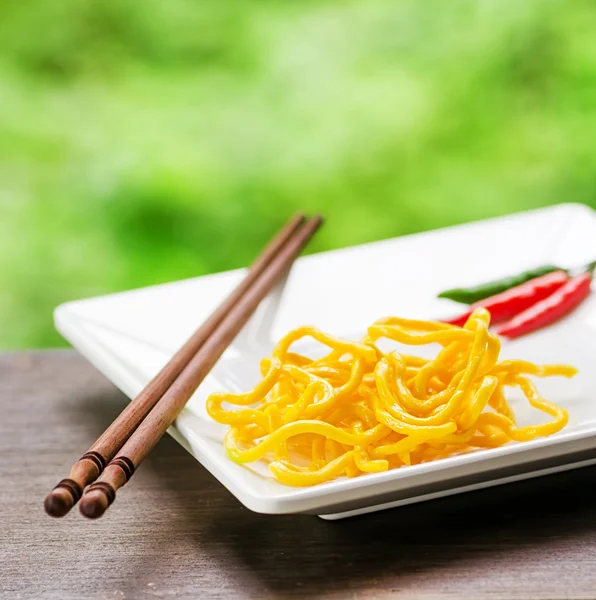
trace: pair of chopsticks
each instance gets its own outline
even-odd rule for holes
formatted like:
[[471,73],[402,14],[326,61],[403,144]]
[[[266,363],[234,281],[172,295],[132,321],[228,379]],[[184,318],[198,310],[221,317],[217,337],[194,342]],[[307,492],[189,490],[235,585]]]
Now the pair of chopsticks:
[[167,431],[192,395],[268,293],[289,270],[295,260],[322,223],[321,217],[316,216],[308,220],[300,213],[288,222],[257,258],[242,281],[130,404],[122,412],[91,447],[73,466],[68,477],[60,482],[45,499],[45,510],[50,516],[63,517],[80,500],[80,513],[89,518],[99,518],[113,502],[118,489],[125,485],[138,467]]

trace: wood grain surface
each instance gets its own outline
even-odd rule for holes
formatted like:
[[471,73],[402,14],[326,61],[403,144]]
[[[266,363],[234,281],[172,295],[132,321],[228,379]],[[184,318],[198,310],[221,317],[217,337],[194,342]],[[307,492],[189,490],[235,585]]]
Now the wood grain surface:
[[442,598],[499,599],[596,598],[596,469],[590,468],[337,522],[328,522],[309,516],[270,517],[249,512],[168,436],[159,444],[103,519],[95,522],[83,519],[76,511],[59,521],[44,515],[42,504],[45,494],[118,413],[127,401],[115,388],[73,351],[0,355],[0,599],[271,598]]

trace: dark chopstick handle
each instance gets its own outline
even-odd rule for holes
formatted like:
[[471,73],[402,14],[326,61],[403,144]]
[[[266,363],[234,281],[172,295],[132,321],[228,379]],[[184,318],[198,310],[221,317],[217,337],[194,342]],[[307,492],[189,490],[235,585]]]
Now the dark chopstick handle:
[[243,279],[222,303],[196,331],[140,393],[120,414],[91,447],[73,466],[68,477],[59,482],[46,498],[44,504],[46,512],[51,516],[61,517],[68,513],[81,496],[85,487],[95,480],[142,421],[176,379],[233,307],[244,295],[258,277],[305,222],[305,215],[297,214],[278,232],[254,262]]
[[301,230],[287,243],[237,304],[224,319],[219,327],[193,358],[188,365],[120,450],[117,457],[106,467],[99,479],[86,490],[81,500],[80,510],[83,515],[89,518],[97,518],[103,515],[115,498],[117,490],[126,484],[140,464],[166,432],[197,388],[267,294],[289,269],[296,258],[323,222],[320,217],[315,217],[307,222]]

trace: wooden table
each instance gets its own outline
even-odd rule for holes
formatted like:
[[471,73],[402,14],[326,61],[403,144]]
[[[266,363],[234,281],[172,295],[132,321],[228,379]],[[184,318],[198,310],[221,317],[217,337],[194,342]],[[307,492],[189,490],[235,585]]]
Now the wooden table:
[[275,517],[255,514],[242,507],[223,487],[169,437],[163,440],[102,520],[86,521],[76,512],[59,521],[45,516],[41,505],[45,495],[127,402],[121,393],[73,351],[55,351],[0,356],[0,598],[6,599],[271,598],[596,598],[596,468],[586,468],[564,474],[336,522],[305,516]]

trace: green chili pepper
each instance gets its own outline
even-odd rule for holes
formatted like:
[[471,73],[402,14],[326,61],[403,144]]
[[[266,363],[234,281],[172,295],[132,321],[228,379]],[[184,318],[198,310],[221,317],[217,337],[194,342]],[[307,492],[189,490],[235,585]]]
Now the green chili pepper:
[[524,283],[530,280],[555,271],[561,270],[566,271],[565,269],[552,265],[544,265],[524,272],[519,274],[484,283],[473,287],[465,288],[458,288],[450,289],[442,292],[437,296],[440,298],[445,298],[466,304],[471,304],[497,294]]

